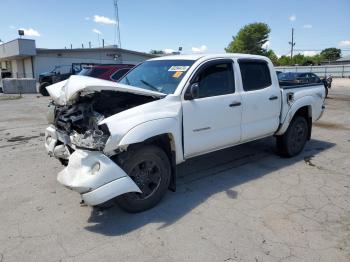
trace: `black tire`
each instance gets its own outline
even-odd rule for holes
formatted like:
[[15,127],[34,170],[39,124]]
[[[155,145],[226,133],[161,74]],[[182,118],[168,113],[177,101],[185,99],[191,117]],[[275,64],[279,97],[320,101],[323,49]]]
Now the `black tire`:
[[126,211],[134,213],[143,211],[154,207],[162,198],[165,194],[169,186],[171,175],[171,165],[168,157],[163,150],[156,146],[151,145],[147,145],[137,149],[126,152],[127,156],[120,164],[123,169],[133,180],[139,187],[143,193],[138,193],[132,192],[119,196],[116,200],[119,206]]
[[50,83],[46,82],[44,82],[40,84],[39,89],[40,94],[44,96],[49,96],[49,94],[47,90],[46,91],[46,87],[50,85]]
[[287,157],[292,157],[299,154],[303,149],[306,143],[308,135],[308,125],[307,121],[305,117],[299,116],[295,116],[291,122],[286,132],[282,136],[278,136],[276,141],[278,150],[281,155]]

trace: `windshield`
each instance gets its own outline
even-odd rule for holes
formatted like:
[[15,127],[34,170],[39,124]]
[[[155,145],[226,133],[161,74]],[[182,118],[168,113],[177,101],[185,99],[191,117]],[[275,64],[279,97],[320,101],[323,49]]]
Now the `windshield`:
[[194,62],[193,60],[155,60],[151,61],[147,61],[141,64],[131,71],[120,80],[120,83],[133,86],[140,88],[163,93],[168,94],[174,93],[179,83],[182,79],[190,67]]

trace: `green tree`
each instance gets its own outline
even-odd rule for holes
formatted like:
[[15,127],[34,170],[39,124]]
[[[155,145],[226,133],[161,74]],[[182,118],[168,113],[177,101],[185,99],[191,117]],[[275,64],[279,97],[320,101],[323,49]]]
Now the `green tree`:
[[278,60],[279,65],[284,66],[290,65],[292,64],[291,61],[290,56],[286,56],[285,55],[281,56]]
[[269,32],[270,34],[270,29],[268,25],[264,23],[252,23],[247,25],[240,29],[236,36],[233,36],[233,39],[225,50],[226,52],[254,54],[261,55],[266,55],[266,50],[262,47],[268,40]]
[[315,56],[311,57],[311,61],[312,60],[314,65],[320,65],[320,64],[322,60],[322,58],[320,54],[316,54]]
[[339,59],[341,56],[341,50],[337,48],[327,48],[323,50],[322,49],[321,54],[320,52],[321,56],[324,60],[328,60],[333,61]]
[[274,51],[270,49],[271,50],[266,51],[266,53],[264,55],[268,57],[276,67],[277,66],[279,65],[279,60],[277,56]]
[[306,60],[305,56],[302,54],[297,54],[293,56],[292,63],[294,65],[304,65],[304,64]]

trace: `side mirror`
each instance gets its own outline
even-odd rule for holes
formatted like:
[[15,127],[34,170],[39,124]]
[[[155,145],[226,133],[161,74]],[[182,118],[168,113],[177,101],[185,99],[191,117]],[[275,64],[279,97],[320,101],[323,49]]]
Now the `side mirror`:
[[199,97],[199,83],[193,83],[193,85],[192,83],[188,89],[187,89],[185,94],[184,96],[185,100],[191,100],[195,99]]

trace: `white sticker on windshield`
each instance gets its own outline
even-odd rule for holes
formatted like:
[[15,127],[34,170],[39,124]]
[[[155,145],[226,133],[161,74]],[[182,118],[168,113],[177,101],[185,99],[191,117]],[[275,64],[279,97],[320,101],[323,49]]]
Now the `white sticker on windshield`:
[[184,72],[188,70],[189,66],[171,66],[168,71],[172,71],[170,72],[177,71]]

